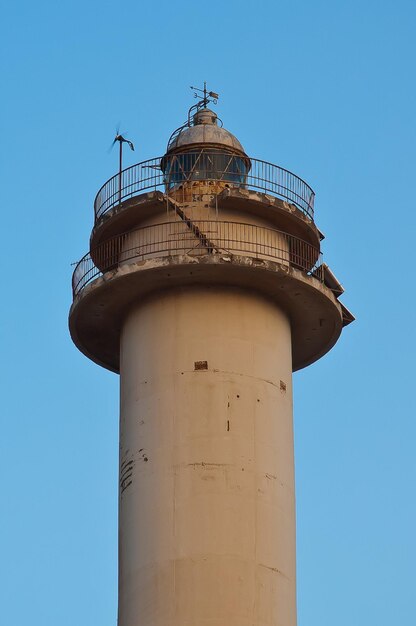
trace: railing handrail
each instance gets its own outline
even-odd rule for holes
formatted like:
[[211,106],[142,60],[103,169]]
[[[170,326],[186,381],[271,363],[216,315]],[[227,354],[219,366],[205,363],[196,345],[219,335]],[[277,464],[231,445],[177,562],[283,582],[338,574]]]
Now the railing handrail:
[[[95,278],[129,260],[154,256],[163,252],[180,254],[200,247],[201,239],[196,236],[195,229],[182,221],[168,221],[145,226],[124,232],[100,244],[90,252],[83,256],[74,269],[72,280],[73,296],[77,295]],[[203,239],[207,252],[214,253],[214,249],[222,254],[225,252],[245,254],[249,256],[268,258],[279,260],[313,275],[321,280],[322,256],[320,249],[300,238],[279,230],[253,224],[231,221],[209,220],[198,220],[191,226],[197,226],[199,233],[203,233]],[[238,229],[243,231],[249,229],[261,236],[247,239],[224,237],[219,228],[225,228],[228,234],[235,228],[234,235],[238,235]],[[166,236],[139,243],[134,243],[134,234],[152,230]],[[276,247],[270,237],[284,238],[287,248]],[[122,247],[129,236],[135,245],[126,249]],[[177,233],[164,232],[172,228],[178,227]],[[216,233],[208,229],[212,226],[218,229]],[[107,269],[100,269],[93,263],[98,260],[100,267]],[[140,246],[145,249],[140,251]],[[164,244],[166,248],[160,248]]]
[[[287,169],[263,160],[248,157],[251,165],[250,170],[246,173],[242,184],[227,180],[226,175],[233,176],[234,172],[218,171],[225,176],[222,180],[238,187],[259,189],[264,192],[289,201],[294,204],[309,218],[313,220],[314,212],[314,192],[307,182]],[[95,221],[99,220],[106,213],[125,199],[139,195],[148,189],[162,188],[166,192],[166,187],[169,182],[160,168],[160,164],[163,157],[155,157],[130,166],[121,171],[121,191],[119,187],[120,181],[120,173],[115,174],[102,185],[97,194],[94,203]],[[221,151],[203,151],[204,154],[219,156]],[[148,173],[142,177],[143,170],[156,170],[152,175]],[[192,155],[199,155],[201,151],[196,150],[185,154]],[[218,181],[218,177],[205,179],[208,181]],[[227,153],[223,153],[229,157],[234,156]],[[192,175],[190,171],[184,174]],[[184,153],[171,155],[178,156]]]

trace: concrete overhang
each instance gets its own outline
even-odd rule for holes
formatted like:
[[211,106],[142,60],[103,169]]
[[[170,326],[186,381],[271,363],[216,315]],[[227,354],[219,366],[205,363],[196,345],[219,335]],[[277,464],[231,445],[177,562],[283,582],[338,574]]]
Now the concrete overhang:
[[69,323],[72,339],[79,349],[93,361],[114,372],[119,371],[119,356],[120,334],[123,322],[131,307],[160,290],[187,288],[197,285],[208,289],[220,286],[235,289],[249,290],[273,301],[286,312],[291,322],[293,370],[299,370],[320,358],[335,344],[345,323],[345,308],[337,300],[332,291],[316,278],[285,264],[253,257],[223,254],[213,254],[202,256],[179,255],[154,258],[126,264],[106,273],[86,286],[75,299],[70,310]]
[[344,288],[338,280],[332,271],[326,263],[322,264],[323,274],[323,281],[326,286],[332,291],[337,298],[344,293]]
[[[268,221],[270,226],[300,238],[319,249],[322,234],[311,219],[295,206],[274,196],[239,187],[228,187],[213,198],[200,199],[208,207],[215,208],[219,214],[218,218],[221,222],[221,209],[234,210],[238,211],[240,215],[245,212]],[[138,227],[147,219],[158,214],[165,220],[168,208],[167,198],[165,194],[159,191],[150,191],[124,201],[104,214],[96,223],[92,231],[90,239],[90,250],[94,249],[101,243],[113,237]]]
[[343,324],[344,327],[355,321],[355,317],[343,303],[340,303],[341,307],[342,314]]

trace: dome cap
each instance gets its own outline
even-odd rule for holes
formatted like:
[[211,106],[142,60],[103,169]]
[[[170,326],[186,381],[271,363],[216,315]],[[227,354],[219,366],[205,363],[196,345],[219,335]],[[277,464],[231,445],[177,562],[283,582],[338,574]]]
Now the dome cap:
[[169,143],[167,152],[177,151],[195,147],[224,148],[228,151],[244,155],[245,153],[243,146],[233,134],[224,128],[218,125],[218,117],[215,112],[207,108],[203,108],[198,110],[193,116],[191,126],[186,125],[174,132]]

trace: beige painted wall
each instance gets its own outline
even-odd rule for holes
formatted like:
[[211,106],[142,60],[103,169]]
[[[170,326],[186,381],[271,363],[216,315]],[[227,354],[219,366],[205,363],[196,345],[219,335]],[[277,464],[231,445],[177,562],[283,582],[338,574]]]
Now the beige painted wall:
[[[295,626],[295,532],[290,325],[285,315],[273,304],[247,291],[193,288],[160,293],[134,308],[125,323],[121,338],[120,511],[119,626]],[[197,361],[207,361],[207,370],[194,370]]]

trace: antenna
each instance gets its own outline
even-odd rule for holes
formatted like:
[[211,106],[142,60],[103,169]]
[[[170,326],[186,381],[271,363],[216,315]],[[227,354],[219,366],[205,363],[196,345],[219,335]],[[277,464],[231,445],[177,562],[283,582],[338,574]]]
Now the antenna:
[[124,137],[119,131],[119,126],[116,130],[116,134],[114,139],[111,145],[110,150],[112,149],[117,142],[119,142],[119,165],[118,184],[118,188],[119,204],[121,204],[122,188],[122,167],[123,147],[123,143],[127,143],[131,150],[134,151],[134,144],[129,140]]

